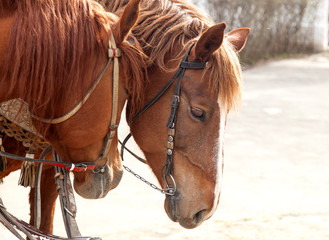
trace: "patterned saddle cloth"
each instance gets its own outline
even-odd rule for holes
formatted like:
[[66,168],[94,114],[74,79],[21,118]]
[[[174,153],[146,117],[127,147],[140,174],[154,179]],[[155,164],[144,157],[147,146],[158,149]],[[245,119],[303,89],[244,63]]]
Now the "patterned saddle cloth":
[[38,134],[32,122],[31,117],[29,113],[27,104],[23,100],[19,99],[13,99],[6,102],[0,103],[0,133],[3,133],[9,137],[14,137],[18,141],[22,142],[23,146],[30,148],[31,146],[36,147],[40,149],[44,149],[49,143]]

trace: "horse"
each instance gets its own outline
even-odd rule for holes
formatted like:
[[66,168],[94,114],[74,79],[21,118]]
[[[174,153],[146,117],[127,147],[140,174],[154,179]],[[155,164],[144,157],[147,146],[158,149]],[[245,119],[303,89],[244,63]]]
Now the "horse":
[[[212,216],[219,203],[224,162],[223,157],[224,132],[229,111],[239,106],[242,90],[241,67],[237,53],[245,47],[250,28],[239,28],[225,34],[226,23],[216,24],[193,5],[184,0],[158,0],[154,1],[144,0],[141,4],[140,15],[137,23],[131,32],[141,44],[143,52],[149,57],[147,93],[143,103],[147,106],[140,112],[134,110],[133,103],[128,100],[126,113],[132,136],[144,154],[149,165],[162,187],[170,187],[175,189],[174,194],[167,194],[164,203],[165,210],[170,219],[188,229],[197,227],[204,221]],[[102,1],[106,9],[120,15],[127,1],[121,0]]]
[[[141,100],[140,89],[145,79],[145,57],[139,50],[137,45],[128,44],[127,39],[133,37],[128,33],[138,18],[139,0],[131,0],[120,18],[104,10],[98,3],[88,0],[36,0],[5,0],[0,2],[0,103],[13,99],[19,99],[27,105],[37,134],[48,142],[64,161],[62,165],[74,173],[74,190],[84,198],[96,199],[105,197],[108,192],[119,184],[123,171],[117,147],[118,143],[116,130],[124,104],[129,95],[138,107]],[[21,155],[25,154],[25,148],[17,144],[16,139],[4,138],[2,144],[6,150],[13,149],[16,154]],[[1,179],[20,167],[21,163],[8,159],[8,168],[0,173]],[[49,225],[48,216],[43,215],[40,223]],[[50,198],[53,203],[58,196],[53,193]],[[43,191],[47,192],[48,185],[44,185]],[[44,174],[45,184],[50,182]],[[48,211],[54,211],[51,203]],[[56,193],[55,188],[51,186],[50,190]],[[50,167],[45,171],[54,171]],[[118,67],[124,71],[118,72]]]
[[[186,228],[193,228],[198,226],[212,215],[218,206],[223,168],[223,137],[228,112],[239,102],[242,89],[241,69],[237,54],[244,47],[250,30],[246,28],[236,29],[224,36],[225,23],[215,24],[189,3],[179,0],[169,1],[161,0],[159,1],[142,1],[139,20],[132,32],[142,46],[144,52],[150,59],[148,67],[148,81],[145,86],[143,102],[145,104],[161,90],[179,67],[183,56],[190,51],[185,61],[195,63],[207,63],[201,65],[204,70],[196,69],[187,69],[181,79],[181,87],[180,106],[175,114],[176,131],[174,138],[169,145],[174,145],[174,149],[167,148],[168,139],[173,139],[172,134],[168,137],[166,125],[167,119],[171,114],[171,96],[177,86],[171,85],[154,104],[135,119],[139,109],[129,97],[126,115],[131,128],[133,137],[144,153],[148,164],[158,179],[162,187],[166,188],[168,180],[170,186],[176,186],[173,194],[166,195],[165,208],[169,218]],[[120,14],[127,1],[103,1],[108,10]],[[173,150],[173,160],[167,176],[174,177],[175,185],[171,179],[163,178],[162,169],[167,164],[166,157],[168,150]]]

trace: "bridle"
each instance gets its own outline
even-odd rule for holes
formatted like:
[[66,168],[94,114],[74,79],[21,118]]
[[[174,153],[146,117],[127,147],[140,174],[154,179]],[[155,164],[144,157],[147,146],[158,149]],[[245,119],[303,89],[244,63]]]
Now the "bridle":
[[[121,50],[117,48],[114,38],[113,34],[111,32],[108,50],[108,60],[106,65],[101,72],[94,83],[88,90],[86,94],[83,99],[78,102],[71,110],[62,116],[57,118],[51,119],[43,118],[36,115],[30,112],[31,117],[37,120],[45,123],[54,124],[58,124],[63,122],[69,119],[81,109],[84,104],[89,98],[99,83],[102,77],[113,59],[113,67],[112,90],[112,107],[111,118],[107,133],[104,139],[104,142],[98,158],[95,162],[83,162],[79,163],[63,162],[58,155],[57,158],[60,162],[51,161],[42,159],[35,159],[27,156],[23,157],[1,151],[0,152],[0,156],[17,160],[24,161],[41,163],[58,167],[64,168],[70,171],[75,172],[82,172],[87,170],[91,170],[95,173],[101,173],[105,172],[105,168],[108,162],[108,157],[107,157],[111,144],[116,132],[118,126],[116,122],[117,118],[118,101],[119,87],[119,66],[118,59],[121,55]],[[106,158],[106,161],[103,165],[96,169],[96,163],[100,160]]]
[[[207,62],[190,62],[187,60],[191,50],[194,45],[192,45],[187,53],[183,58],[177,71],[167,84],[139,111],[133,116],[129,124],[130,125],[148,109],[166,92],[173,83],[177,78],[177,81],[174,94],[172,98],[171,107],[171,113],[168,121],[166,126],[168,130],[167,147],[167,155],[166,162],[162,168],[162,177],[167,187],[163,189],[157,188],[148,183],[151,187],[155,188],[164,194],[172,196],[175,195],[176,189],[176,183],[173,176],[173,161],[174,145],[175,129],[176,125],[178,108],[180,99],[181,81],[184,75],[186,69],[203,69],[207,66]],[[132,135],[129,133],[123,141],[120,155],[122,160],[124,159],[123,155],[126,144]]]

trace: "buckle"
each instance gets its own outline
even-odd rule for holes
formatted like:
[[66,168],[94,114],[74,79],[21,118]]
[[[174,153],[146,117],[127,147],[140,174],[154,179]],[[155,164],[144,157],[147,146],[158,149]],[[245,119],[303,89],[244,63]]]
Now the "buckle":
[[116,131],[117,130],[119,125],[111,125],[110,127],[109,125],[109,130],[112,131]]
[[111,58],[121,57],[122,53],[120,49],[118,48],[109,48],[108,51],[108,57]]
[[172,102],[172,106],[175,107],[178,105],[180,98],[178,95],[173,95]]

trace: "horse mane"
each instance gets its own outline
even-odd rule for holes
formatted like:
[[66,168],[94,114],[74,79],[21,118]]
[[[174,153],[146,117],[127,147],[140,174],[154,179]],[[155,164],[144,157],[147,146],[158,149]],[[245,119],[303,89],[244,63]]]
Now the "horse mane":
[[2,0],[0,3],[0,10],[5,9],[16,9],[18,4],[18,2],[17,2],[18,0]]
[[[137,25],[132,30],[133,35],[137,38],[141,45],[144,53],[149,57],[150,62],[158,67],[163,71],[174,70],[170,67],[170,62],[176,60],[181,59],[186,53],[187,46],[191,45],[192,42],[196,42],[203,32],[215,23],[209,17],[192,4],[184,0],[143,0],[141,4],[140,13]],[[219,94],[221,105],[228,110],[238,105],[241,99],[242,86],[240,62],[237,54],[226,38],[220,49],[213,54],[206,67],[203,74],[210,73],[209,87]],[[119,15],[128,1],[126,0],[98,0],[107,9]],[[178,45],[181,47],[182,51],[174,52]],[[168,55],[170,58],[168,62]]]
[[[15,19],[11,32],[7,54],[4,63],[3,70],[0,74],[0,85],[4,87],[3,82],[10,83],[8,87],[8,95],[15,90],[29,105],[30,110],[43,117],[49,118],[58,117],[54,115],[56,110],[62,106],[55,105],[61,100],[65,100],[71,94],[84,86],[91,86],[100,72],[100,63],[107,59],[107,48],[111,30],[110,25],[119,18],[106,12],[100,4],[90,0],[5,0],[0,6],[16,9]],[[144,73],[141,67],[143,59],[136,46],[130,46],[126,43],[118,44],[123,53],[119,61],[124,64],[124,74],[135,81],[124,82],[129,91],[138,91],[144,78]],[[82,91],[81,98],[86,93]]]

